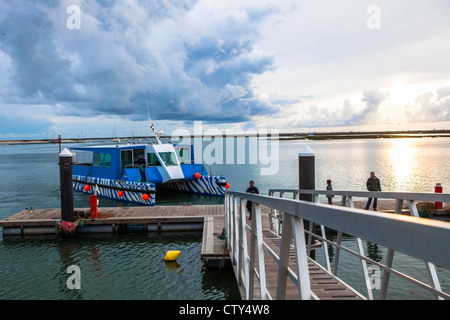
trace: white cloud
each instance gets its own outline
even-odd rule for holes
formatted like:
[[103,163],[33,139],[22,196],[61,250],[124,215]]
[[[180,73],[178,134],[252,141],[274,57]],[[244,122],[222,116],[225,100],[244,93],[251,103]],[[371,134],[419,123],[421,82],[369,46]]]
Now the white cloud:
[[437,89],[435,93],[431,92],[424,93],[416,97],[414,102],[405,106],[404,112],[408,119],[413,122],[427,122],[446,121],[450,121],[450,87],[442,87]]

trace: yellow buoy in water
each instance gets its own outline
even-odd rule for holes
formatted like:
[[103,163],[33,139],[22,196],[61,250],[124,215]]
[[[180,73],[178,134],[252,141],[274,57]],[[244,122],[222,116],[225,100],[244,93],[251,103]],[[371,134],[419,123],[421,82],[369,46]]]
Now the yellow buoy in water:
[[181,253],[181,251],[168,251],[165,256],[163,260],[166,261],[175,261],[177,258]]

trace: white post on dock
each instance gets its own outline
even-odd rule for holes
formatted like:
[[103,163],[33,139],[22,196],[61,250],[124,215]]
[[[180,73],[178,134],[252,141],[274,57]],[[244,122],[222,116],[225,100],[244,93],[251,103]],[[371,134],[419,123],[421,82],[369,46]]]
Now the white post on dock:
[[72,168],[72,153],[66,148],[61,152],[59,154],[60,178],[61,204],[61,220],[69,222],[75,222],[74,211],[73,191]]

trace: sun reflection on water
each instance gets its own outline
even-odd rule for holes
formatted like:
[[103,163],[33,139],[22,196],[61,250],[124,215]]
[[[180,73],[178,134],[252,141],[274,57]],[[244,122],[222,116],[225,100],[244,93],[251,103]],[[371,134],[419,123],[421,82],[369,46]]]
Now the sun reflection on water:
[[420,178],[420,168],[417,164],[417,150],[414,145],[416,140],[405,138],[407,139],[392,139],[390,142],[390,147],[388,150],[386,166],[387,164],[388,170],[384,171],[391,176],[385,181],[389,181],[388,190],[384,191],[412,191],[418,182],[416,178]]

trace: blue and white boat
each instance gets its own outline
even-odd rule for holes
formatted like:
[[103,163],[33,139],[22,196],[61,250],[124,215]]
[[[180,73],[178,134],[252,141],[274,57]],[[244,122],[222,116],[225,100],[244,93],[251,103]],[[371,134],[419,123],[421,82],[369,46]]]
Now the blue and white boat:
[[[157,143],[147,144],[121,144],[116,140],[117,144],[107,145],[99,145],[71,148],[76,154],[73,166],[73,189],[77,191],[122,201],[145,205],[155,205],[156,190],[162,188],[177,191],[216,196],[224,196],[225,187],[229,187],[223,176],[215,176],[209,175],[204,165],[195,163],[193,145],[174,145],[170,143],[162,143],[159,137],[163,134],[154,131]],[[81,164],[79,153],[83,153],[83,158],[86,152],[91,154],[91,160]],[[145,169],[139,167],[138,161],[141,155],[146,161]]]

